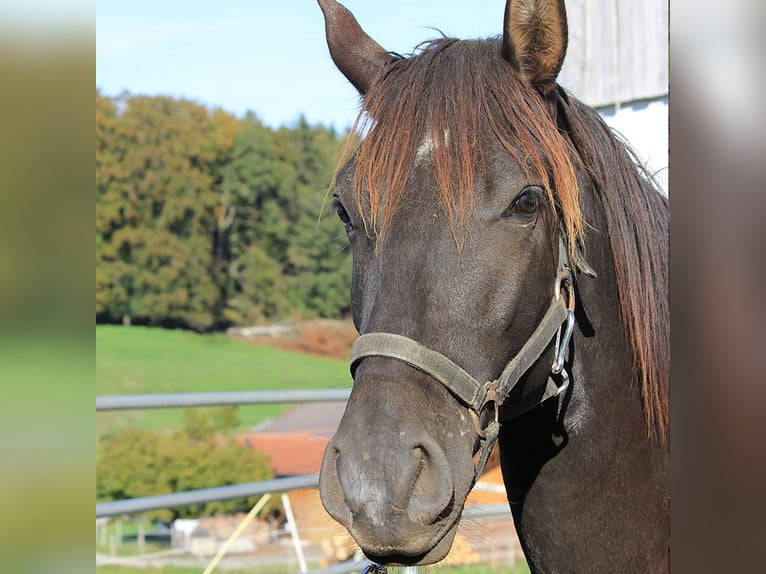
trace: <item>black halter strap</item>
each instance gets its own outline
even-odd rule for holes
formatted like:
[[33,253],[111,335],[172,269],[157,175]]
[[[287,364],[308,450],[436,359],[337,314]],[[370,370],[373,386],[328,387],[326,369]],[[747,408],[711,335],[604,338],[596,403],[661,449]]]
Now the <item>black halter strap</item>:
[[[574,300],[573,277],[564,240],[559,236],[559,262],[552,300],[545,314],[533,333],[519,351],[508,363],[498,378],[482,384],[449,358],[405,336],[378,332],[361,335],[351,348],[350,370],[353,377],[359,362],[365,357],[380,356],[397,359],[431,376],[447,388],[473,415],[480,441],[479,457],[475,469],[475,481],[483,471],[499,433],[498,410],[522,376],[535,363],[552,341],[556,338],[555,357],[543,395],[533,401],[522,404],[509,406],[510,418],[520,415],[546,400],[563,392],[568,384],[568,375],[563,368],[565,354],[574,323]],[[491,403],[494,409],[494,419],[483,429],[479,422],[481,413]],[[552,376],[558,376],[562,382],[558,385]]]

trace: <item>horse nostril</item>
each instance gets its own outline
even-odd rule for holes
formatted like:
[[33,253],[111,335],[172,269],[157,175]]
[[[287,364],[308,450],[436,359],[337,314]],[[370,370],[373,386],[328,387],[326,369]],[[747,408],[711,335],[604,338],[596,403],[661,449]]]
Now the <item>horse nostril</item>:
[[364,451],[360,452],[358,444],[341,444],[334,439],[329,443],[323,459],[320,477],[320,492],[322,503],[329,514],[346,527],[358,522],[368,520],[373,524],[381,524],[397,515],[411,522],[425,526],[436,523],[451,510],[455,498],[449,463],[442,448],[432,438],[424,437],[409,449],[400,451],[403,456],[371,456]]
[[454,498],[454,491],[451,479],[450,467],[445,455],[439,445],[427,441],[413,448],[412,452],[416,455],[418,462],[413,475],[411,491],[407,510],[410,520],[424,524],[431,524],[437,521],[450,508]]
[[331,440],[327,447],[322,462],[320,474],[320,495],[322,503],[325,508],[330,515],[346,527],[350,526],[352,517],[352,511],[345,499],[340,479],[338,466],[339,462],[340,452]]

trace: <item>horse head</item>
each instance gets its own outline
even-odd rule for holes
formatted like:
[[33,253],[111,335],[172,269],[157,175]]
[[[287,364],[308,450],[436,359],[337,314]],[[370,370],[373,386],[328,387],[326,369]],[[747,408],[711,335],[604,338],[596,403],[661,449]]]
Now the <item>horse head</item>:
[[[326,20],[327,40],[334,63],[364,98],[363,139],[336,176],[332,203],[346,230],[353,255],[351,304],[354,322],[361,336],[382,333],[394,347],[400,339],[413,348],[400,357],[394,350],[360,352],[353,361],[354,388],[338,430],[328,446],[322,466],[320,492],[326,511],[348,529],[370,560],[390,564],[428,564],[442,559],[450,549],[466,498],[486,457],[487,433],[494,417],[504,418],[508,405],[537,404],[548,383],[560,319],[535,344],[535,354],[505,390],[503,405],[480,383],[496,380],[546,318],[552,301],[560,296],[562,258],[572,254],[580,230],[576,207],[561,218],[562,207],[577,206],[576,177],[556,127],[557,91],[555,81],[566,51],[566,21],[562,1],[507,3],[502,41],[436,40],[408,59],[389,53],[365,33],[348,10],[332,0],[318,0]],[[466,380],[480,382],[465,393],[440,377],[434,361],[466,373]]]

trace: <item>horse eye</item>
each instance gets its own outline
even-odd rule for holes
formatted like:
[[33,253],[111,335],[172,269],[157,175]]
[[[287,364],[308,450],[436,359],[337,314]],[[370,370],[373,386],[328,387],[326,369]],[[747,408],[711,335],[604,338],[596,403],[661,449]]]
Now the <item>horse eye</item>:
[[503,216],[508,217],[515,214],[526,215],[533,215],[537,210],[539,201],[537,195],[534,190],[528,188],[521,193],[514,201],[511,205],[503,214]]
[[336,213],[346,229],[349,230],[353,228],[349,214],[340,202],[336,202],[332,205]]

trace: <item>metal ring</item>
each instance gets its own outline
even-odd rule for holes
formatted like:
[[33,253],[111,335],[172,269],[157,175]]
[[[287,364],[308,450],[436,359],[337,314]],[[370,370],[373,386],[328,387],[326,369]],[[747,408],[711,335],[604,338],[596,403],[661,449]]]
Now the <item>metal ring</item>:
[[476,411],[471,410],[470,412],[474,415],[474,424],[478,435],[482,440],[486,440],[486,430],[481,427],[481,414],[486,406],[491,402],[494,406],[494,422],[497,423],[499,419],[499,408],[497,394],[498,381],[492,381],[485,384],[486,391],[482,403]]

